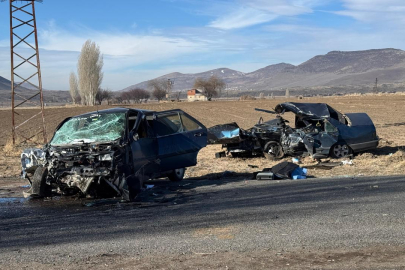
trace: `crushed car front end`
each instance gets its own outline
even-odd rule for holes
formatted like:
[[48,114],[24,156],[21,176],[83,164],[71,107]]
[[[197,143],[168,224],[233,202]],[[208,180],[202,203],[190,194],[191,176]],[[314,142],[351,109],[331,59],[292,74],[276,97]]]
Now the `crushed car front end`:
[[127,159],[127,148],[123,139],[125,135],[126,115],[125,111],[111,111],[104,113],[93,113],[65,119],[58,127],[51,141],[41,149],[31,149],[24,151],[21,158],[23,171],[22,176],[29,179],[31,187],[27,195],[40,197],[49,196],[52,189],[60,193],[70,195],[77,194],[97,197],[102,196],[118,196],[123,195],[124,183],[123,179],[125,168],[129,166]]
[[82,194],[90,194],[96,196],[102,190],[98,188],[90,189],[90,185],[101,186],[107,183],[119,196],[120,192],[113,183],[118,176],[118,170],[124,164],[125,150],[117,141],[110,143],[105,143],[95,144],[85,143],[81,145],[51,146],[46,151],[48,155],[46,166],[48,170],[48,183],[56,185],[60,191],[66,194],[72,194],[78,191]]

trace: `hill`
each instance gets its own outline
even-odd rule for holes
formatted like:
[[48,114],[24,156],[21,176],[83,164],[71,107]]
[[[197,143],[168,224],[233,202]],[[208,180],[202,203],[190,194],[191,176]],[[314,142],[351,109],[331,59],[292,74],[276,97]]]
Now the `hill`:
[[[226,82],[229,89],[242,91],[247,90],[259,91],[274,90],[279,90],[285,88],[310,88],[340,86],[351,86],[372,85],[377,77],[380,84],[401,83],[405,81],[405,51],[397,49],[377,49],[361,51],[332,51],[324,55],[318,55],[296,66],[288,63],[281,63],[267,66],[258,70],[249,73],[245,73],[227,68],[226,67],[193,74],[185,74],[177,72],[171,73],[155,79],[170,79],[176,81],[172,90],[186,90],[192,88],[195,79],[199,77],[206,78],[212,75],[215,75],[221,78]],[[126,90],[137,87],[148,89],[146,81],[128,87],[122,90]]]
[[[48,90],[43,90],[44,102],[47,103],[63,103],[70,102],[70,96],[68,91]],[[11,81],[5,78],[0,76],[0,107],[6,107],[11,105]],[[35,94],[34,93],[38,92],[34,87],[27,83],[23,83],[22,86],[18,87],[17,92],[23,97],[28,98]],[[20,96],[15,96],[16,104],[24,100]],[[34,99],[39,100],[39,95]],[[30,105],[30,103],[26,103],[25,105]]]

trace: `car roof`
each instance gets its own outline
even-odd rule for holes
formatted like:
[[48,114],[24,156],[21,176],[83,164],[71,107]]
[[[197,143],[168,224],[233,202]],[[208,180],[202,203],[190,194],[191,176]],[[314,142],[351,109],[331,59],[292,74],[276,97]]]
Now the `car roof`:
[[342,114],[325,103],[300,103],[290,102],[286,102],[277,105],[275,109],[276,113],[288,112],[292,112],[297,115],[310,118],[328,118],[332,117],[336,114]]
[[116,107],[114,108],[112,108],[101,110],[90,112],[79,115],[74,116],[72,117],[86,116],[94,114],[98,114],[113,113],[125,113],[129,111],[133,111],[145,113],[152,112],[154,111],[132,108]]

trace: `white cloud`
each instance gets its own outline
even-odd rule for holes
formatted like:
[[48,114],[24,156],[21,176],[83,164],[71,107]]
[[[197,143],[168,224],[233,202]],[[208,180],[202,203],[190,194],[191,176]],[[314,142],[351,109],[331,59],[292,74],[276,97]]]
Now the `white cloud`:
[[126,33],[104,33],[90,30],[82,33],[72,33],[53,27],[47,30],[40,30],[41,48],[48,50],[71,51],[80,51],[83,44],[87,39],[90,39],[98,44],[103,54],[114,56],[136,56],[139,62],[148,61],[170,57],[179,54],[192,52],[202,45],[183,38],[161,36],[159,35],[138,35]]
[[363,22],[376,24],[387,23],[398,26],[401,25],[405,22],[405,2],[402,0],[342,0],[345,9],[340,11],[334,12],[337,14],[351,17],[355,19]]
[[220,18],[210,23],[209,26],[212,27],[226,30],[245,27],[254,25],[266,22],[273,20],[279,16],[273,14],[269,14],[252,8],[246,7],[241,7],[240,9],[230,14]]
[[209,24],[209,26],[225,30],[242,28],[268,22],[272,21],[283,16],[294,16],[302,14],[311,13],[314,7],[327,4],[330,0],[269,0],[251,0],[249,1],[240,1],[236,3],[230,1],[228,8],[221,7],[221,9],[225,15],[221,15]]
[[[96,42],[104,56],[104,68],[103,70],[105,74],[104,83],[109,86],[114,85],[113,89],[120,89],[136,82],[136,79],[141,80],[150,79],[136,74],[151,75],[154,72],[144,73],[146,72],[133,71],[131,76],[119,81],[113,81],[117,73],[127,74],[127,70],[136,70],[144,64],[151,65],[159,63],[163,66],[167,66],[172,60],[178,57],[194,53],[203,53],[205,50],[204,41],[193,41],[184,37],[172,37],[160,35],[147,34],[143,35],[118,32],[99,32],[83,27],[81,31],[69,32],[56,26],[52,20],[45,29],[40,29],[39,33],[41,66],[44,88],[49,89],[68,89],[68,76],[71,71],[75,71],[78,57],[83,43],[88,39]],[[9,51],[6,46],[9,44],[9,40],[1,40],[0,43],[0,59],[7,59],[0,62],[0,71],[9,69]],[[2,73],[6,78],[10,71]],[[155,74],[160,71],[155,70]]]
[[269,0],[253,0],[246,3],[250,6],[258,10],[268,11],[269,13],[281,16],[293,16],[305,13],[309,13],[312,12],[312,7],[319,2],[315,1],[309,1],[279,0],[267,1]]

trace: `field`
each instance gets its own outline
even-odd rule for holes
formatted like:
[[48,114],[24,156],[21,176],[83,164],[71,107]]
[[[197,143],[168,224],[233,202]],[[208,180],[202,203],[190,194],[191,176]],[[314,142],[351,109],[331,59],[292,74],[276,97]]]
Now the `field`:
[[[178,102],[155,104],[142,104],[130,105],[134,107],[158,111],[179,108],[192,115],[208,127],[218,124],[236,122],[243,128],[248,128],[254,125],[261,115],[264,119],[271,119],[271,115],[255,111],[254,108],[273,109],[276,104],[287,101],[302,102],[316,102],[327,103],[336,109],[344,113],[355,112],[367,112],[375,123],[381,141],[378,150],[354,156],[353,165],[340,166],[328,171],[316,169],[309,170],[309,175],[316,177],[326,177],[331,176],[354,177],[364,175],[392,175],[405,173],[405,135],[405,114],[404,110],[405,100],[405,95],[397,94],[385,94],[383,95],[359,95],[336,97],[323,97],[305,98],[300,101],[296,98],[241,101],[219,101],[190,103],[186,102]],[[255,171],[277,164],[262,157],[244,159],[227,157],[220,159],[215,159],[215,152],[221,151],[221,146],[216,145],[207,147],[200,152],[198,166],[187,169],[186,176],[191,177],[215,179],[221,178],[224,171],[231,171],[234,177],[246,177]],[[0,112],[0,124],[2,128],[0,132],[0,177],[11,177],[19,174],[19,154],[22,148],[14,148],[10,146],[11,122],[11,111],[3,108]],[[97,107],[62,107],[46,108],[45,114],[47,134],[50,139],[56,127],[64,118],[91,111],[96,111]],[[23,133],[28,134],[41,125],[40,119],[36,117],[36,120],[29,123]],[[38,113],[38,110],[28,108],[19,110],[18,113],[27,118]],[[310,158],[305,158],[302,163],[309,165],[315,162]],[[104,109],[114,106],[99,106],[98,109]],[[286,118],[292,120],[291,115],[286,114]],[[252,168],[247,165],[255,165],[259,168]]]

